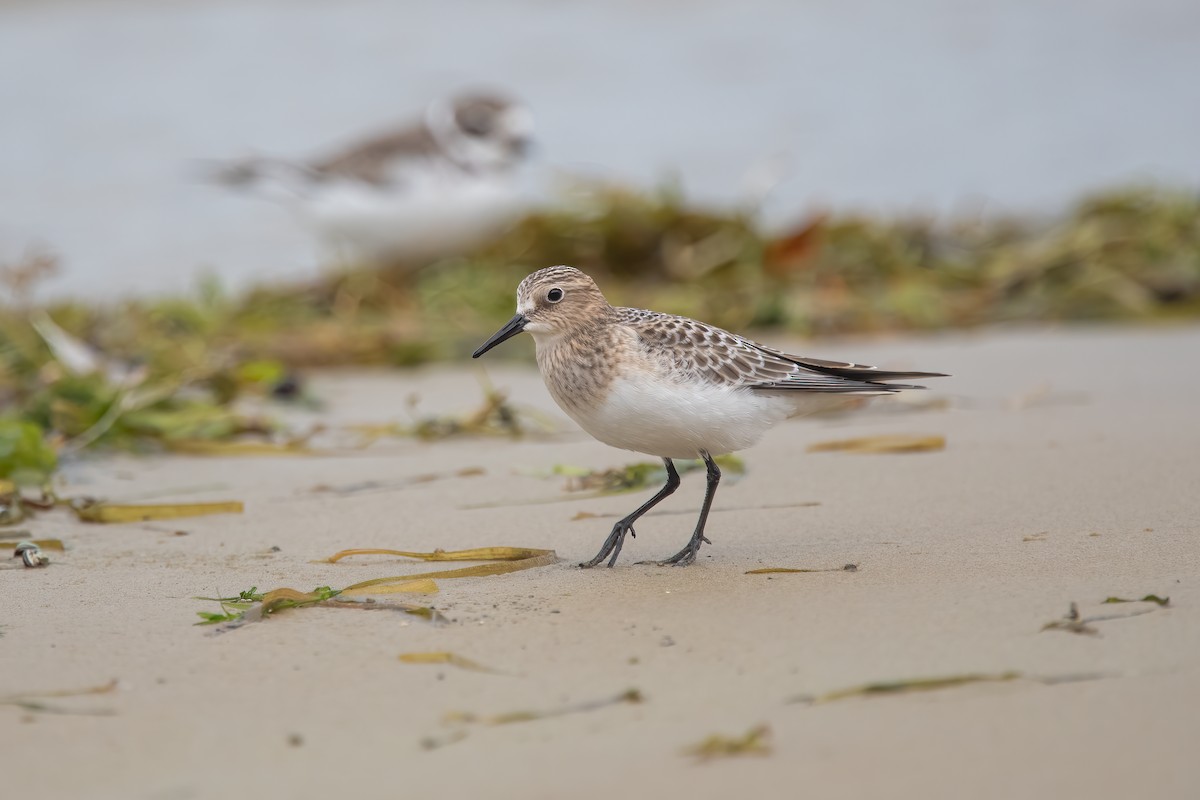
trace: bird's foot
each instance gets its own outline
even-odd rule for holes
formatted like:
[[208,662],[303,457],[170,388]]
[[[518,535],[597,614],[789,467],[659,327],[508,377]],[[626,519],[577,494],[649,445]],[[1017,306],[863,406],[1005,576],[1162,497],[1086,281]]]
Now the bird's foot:
[[659,566],[686,566],[694,563],[697,554],[702,543],[712,544],[705,536],[701,535],[698,537],[693,537],[685,547],[681,551],[670,557],[661,561],[653,562]]
[[623,519],[616,523],[597,555],[588,561],[578,564],[582,568],[591,568],[602,562],[605,558],[610,556],[607,566],[611,568],[615,565],[623,544],[626,533],[636,538],[631,520]]

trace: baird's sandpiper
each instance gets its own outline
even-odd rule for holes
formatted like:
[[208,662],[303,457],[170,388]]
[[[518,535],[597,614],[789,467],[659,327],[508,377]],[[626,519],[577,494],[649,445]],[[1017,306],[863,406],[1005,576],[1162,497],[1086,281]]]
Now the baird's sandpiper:
[[634,534],[634,522],[679,487],[680,479],[671,459],[702,458],[707,467],[707,489],[695,531],[684,549],[659,564],[691,564],[705,538],[705,525],[721,473],[712,457],[750,447],[772,426],[783,419],[845,404],[848,398],[887,394],[923,386],[884,383],[896,379],[943,377],[941,373],[884,371],[870,366],[789,355],[696,320],[645,310],[611,306],[589,275],[569,266],[554,266],[531,273],[517,288],[517,314],[472,354],[476,358],[524,330],[533,335],[538,366],[547,387],[559,406],[589,434],[610,446],[662,457],[667,471],[667,483],[655,496],[615,524],[597,556],[579,566],[592,567],[609,557],[608,566],[614,566],[627,534]]

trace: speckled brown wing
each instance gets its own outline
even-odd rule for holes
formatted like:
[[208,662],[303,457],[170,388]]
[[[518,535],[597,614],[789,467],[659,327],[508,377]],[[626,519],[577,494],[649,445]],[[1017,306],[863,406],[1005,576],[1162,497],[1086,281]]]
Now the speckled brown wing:
[[677,372],[714,384],[768,391],[855,392],[886,392],[918,387],[880,383],[893,377],[932,376],[932,373],[885,373],[863,365],[790,356],[710,325],[691,319],[638,309],[617,309],[621,322],[635,331],[646,353]]

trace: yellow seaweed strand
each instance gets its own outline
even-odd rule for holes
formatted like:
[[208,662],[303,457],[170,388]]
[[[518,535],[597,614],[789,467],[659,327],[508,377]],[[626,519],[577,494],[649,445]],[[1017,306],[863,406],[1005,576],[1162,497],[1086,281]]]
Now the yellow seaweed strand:
[[429,578],[450,579],[499,575],[554,564],[558,559],[554,550],[533,550],[537,555],[520,560],[480,565],[458,569],[385,577],[360,582],[347,587],[344,591],[352,591],[381,586],[414,579]]
[[231,513],[244,513],[244,504],[238,501],[206,503],[129,505],[101,503],[89,505],[73,505],[72,508],[81,521],[96,523],[119,523],[148,521]]
[[442,651],[438,652],[419,652],[399,654],[398,658],[401,662],[411,664],[446,664],[467,670],[490,673],[494,671],[476,662],[451,652]]
[[437,550],[430,552],[417,552],[378,548],[363,548],[342,550],[323,560],[331,564],[348,557],[362,555],[391,555],[429,561],[515,561],[542,555],[553,551],[525,548],[500,546],[453,551]]
[[440,591],[435,581],[427,578],[411,580],[395,584],[371,587],[369,592],[360,587],[352,586],[342,590],[341,595],[346,596],[357,596],[369,594],[394,594],[401,593],[424,594],[434,594]]

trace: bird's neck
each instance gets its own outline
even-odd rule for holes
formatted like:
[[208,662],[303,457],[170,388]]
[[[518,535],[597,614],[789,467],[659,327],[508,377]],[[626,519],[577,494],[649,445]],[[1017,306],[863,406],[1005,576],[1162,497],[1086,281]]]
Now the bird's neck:
[[617,365],[615,358],[622,347],[612,327],[598,326],[571,334],[535,336],[536,359],[546,386],[558,404],[569,413],[603,402],[616,375]]

